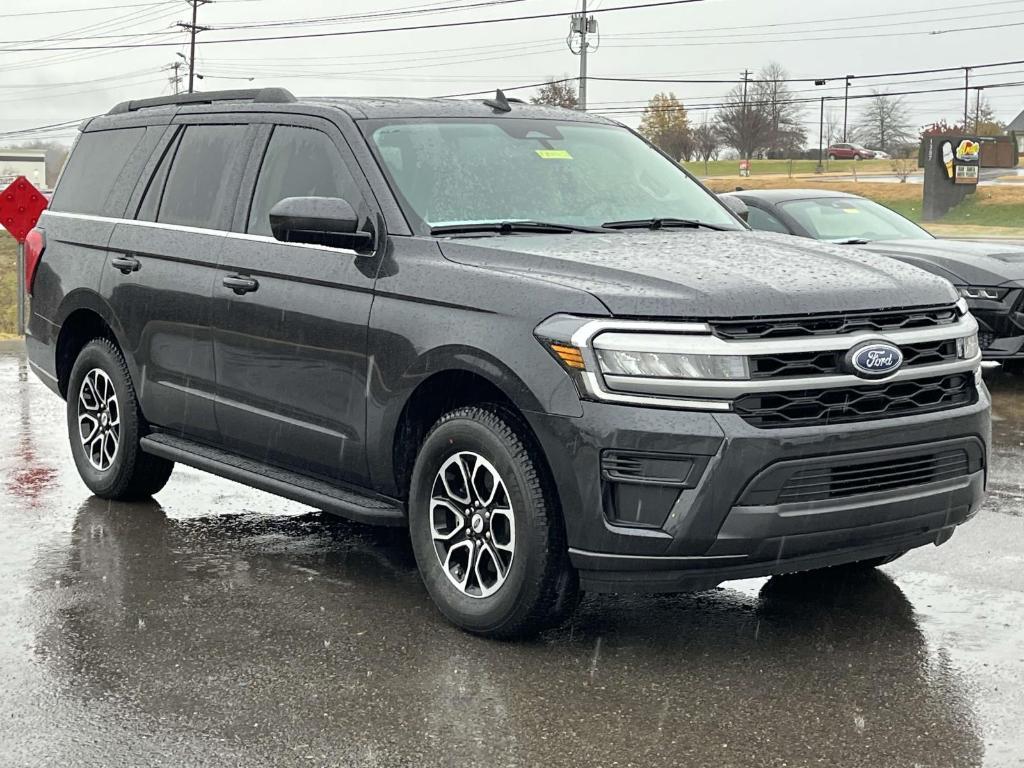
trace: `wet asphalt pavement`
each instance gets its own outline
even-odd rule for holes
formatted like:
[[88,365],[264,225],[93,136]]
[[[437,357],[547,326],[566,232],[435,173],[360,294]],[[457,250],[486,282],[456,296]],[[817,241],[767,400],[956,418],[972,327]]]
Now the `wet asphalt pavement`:
[[181,466],[155,502],[129,505],[92,499],[75,473],[64,429],[63,404],[30,374],[20,351],[0,351],[0,598],[0,766],[714,766],[863,766],[872,768],[1024,765],[1024,377],[998,376],[992,383],[996,422],[990,501],[943,547],[920,549],[866,577],[757,579],[682,597],[586,597],[571,625],[523,645],[478,640],[447,625],[428,601],[403,534],[336,521],[306,508]]

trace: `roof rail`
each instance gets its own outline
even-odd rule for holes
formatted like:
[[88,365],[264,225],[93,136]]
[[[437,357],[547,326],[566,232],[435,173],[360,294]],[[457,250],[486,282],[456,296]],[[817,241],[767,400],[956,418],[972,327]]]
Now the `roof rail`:
[[113,107],[107,115],[123,114],[152,107],[211,103],[221,101],[249,101],[255,103],[291,103],[296,101],[294,95],[285,88],[265,88],[261,89],[242,89],[192,93],[122,102]]

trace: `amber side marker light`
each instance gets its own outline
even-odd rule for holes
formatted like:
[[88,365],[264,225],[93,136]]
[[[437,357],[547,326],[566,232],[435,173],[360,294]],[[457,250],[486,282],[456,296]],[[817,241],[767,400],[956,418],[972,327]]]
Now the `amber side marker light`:
[[585,370],[585,365],[581,351],[576,347],[557,343],[553,343],[549,345],[552,351],[565,366],[572,369],[581,370]]

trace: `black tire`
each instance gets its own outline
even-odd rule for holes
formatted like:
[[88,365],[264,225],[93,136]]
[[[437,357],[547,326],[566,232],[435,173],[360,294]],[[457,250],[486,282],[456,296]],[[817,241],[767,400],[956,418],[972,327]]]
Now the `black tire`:
[[855,154],[853,158],[856,161],[860,161],[863,159],[861,155],[859,154]]
[[836,155],[832,154],[829,154],[828,156],[828,160],[833,161],[837,160],[837,159]]
[[[452,623],[474,634],[502,640],[529,636],[563,622],[576,607],[579,595],[577,574],[569,562],[564,527],[555,493],[542,456],[524,422],[516,414],[498,405],[463,407],[442,416],[427,435],[420,448],[412,476],[409,501],[410,537],[421,576],[434,603]],[[475,456],[483,459],[497,472],[514,515],[514,545],[504,580],[487,596],[471,585],[475,575],[466,576],[466,590],[457,586],[444,568],[433,535],[431,501],[443,467],[456,456]],[[466,515],[464,532],[469,535],[471,518]],[[483,544],[481,535],[491,536],[490,529],[483,535],[478,530],[476,540]],[[466,499],[474,498],[467,488]]]
[[[140,450],[139,439],[145,432],[145,426],[127,366],[118,347],[108,339],[99,338],[91,341],[82,349],[73,366],[67,390],[67,425],[73,456],[82,480],[95,495],[105,499],[130,500],[148,497],[156,493],[166,485],[174,466],[173,462],[144,453]],[[108,382],[114,393],[114,406],[103,409],[112,424],[103,426],[112,432],[114,415],[118,417],[116,447],[96,460],[97,453],[83,444],[82,428],[79,423],[81,397],[92,403],[93,395],[83,393],[83,385],[89,390],[97,381]],[[101,443],[99,451],[105,450],[104,446],[114,443]],[[90,377],[90,384],[86,385],[86,376]]]

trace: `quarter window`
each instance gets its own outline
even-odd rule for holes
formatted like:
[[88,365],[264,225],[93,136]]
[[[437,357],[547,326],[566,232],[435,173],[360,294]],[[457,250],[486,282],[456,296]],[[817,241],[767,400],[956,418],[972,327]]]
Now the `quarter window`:
[[231,215],[236,194],[233,167],[243,148],[246,125],[194,125],[186,128],[169,171],[157,220],[162,223],[213,229],[225,229]]
[[271,236],[269,212],[276,203],[286,198],[311,196],[343,198],[359,211],[360,194],[355,180],[345,164],[337,148],[327,135],[316,130],[289,126],[277,126],[274,131],[266,151],[255,190],[248,223],[248,233]]
[[133,128],[83,133],[76,144],[55,192],[51,207],[54,211],[62,211],[93,215],[122,216],[124,210],[114,210],[107,202],[130,158],[145,134],[146,128]]

